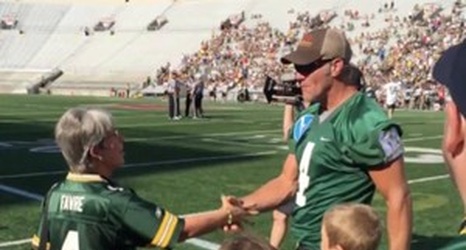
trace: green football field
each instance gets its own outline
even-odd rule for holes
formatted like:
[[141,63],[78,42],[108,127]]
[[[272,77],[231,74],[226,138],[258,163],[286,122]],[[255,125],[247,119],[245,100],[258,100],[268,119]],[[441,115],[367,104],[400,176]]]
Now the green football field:
[[[53,183],[64,178],[67,168],[53,141],[53,130],[55,122],[67,108],[82,105],[100,106],[111,110],[116,118],[118,128],[125,138],[126,165],[116,173],[115,179],[123,185],[131,187],[141,196],[158,204],[177,214],[193,213],[218,207],[220,194],[244,195],[279,173],[287,150],[281,138],[281,107],[262,104],[238,104],[206,103],[205,108],[208,118],[199,120],[185,119],[178,121],[167,120],[165,102],[153,99],[130,100],[109,98],[0,95],[0,249],[29,249],[28,239],[36,230],[39,218],[41,197]],[[402,125],[406,150],[406,169],[414,202],[414,230],[412,248],[416,250],[436,249],[452,239],[463,215],[459,197],[447,175],[439,149],[443,125],[443,113],[397,111],[394,119]],[[220,232],[216,232],[180,246],[176,249],[213,249],[227,236]],[[255,224],[245,227],[248,232],[266,237],[271,227],[271,213],[265,213],[252,219]],[[374,205],[380,213],[384,214],[385,206],[380,196],[376,196]],[[293,240],[289,236],[283,249],[293,249]],[[386,249],[385,240],[381,249]]]

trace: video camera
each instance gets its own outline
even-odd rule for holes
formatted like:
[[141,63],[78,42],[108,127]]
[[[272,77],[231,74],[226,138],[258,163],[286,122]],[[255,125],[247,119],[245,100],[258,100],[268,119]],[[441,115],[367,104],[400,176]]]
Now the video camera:
[[[294,73],[285,73],[277,80],[267,74],[266,78],[263,92],[265,96],[268,103],[275,102],[284,102],[290,104],[299,104],[302,99],[302,93],[301,89],[300,82]],[[347,64],[343,69],[339,77],[340,81],[357,86],[358,90],[364,92],[365,87],[367,84],[365,80],[362,72],[356,65],[352,64]]]
[[295,74],[291,73],[280,75],[280,79],[275,79],[268,75],[266,77],[264,88],[263,92],[265,96],[268,103],[275,102],[282,102],[293,103],[298,102],[301,98],[302,93],[301,88]]

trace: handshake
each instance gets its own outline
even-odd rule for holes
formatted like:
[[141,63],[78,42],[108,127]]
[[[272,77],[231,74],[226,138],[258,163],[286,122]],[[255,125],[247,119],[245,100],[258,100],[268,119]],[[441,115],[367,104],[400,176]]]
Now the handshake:
[[221,213],[226,214],[227,218],[226,222],[223,226],[223,230],[226,232],[236,232],[242,230],[244,223],[253,224],[245,218],[247,217],[256,215],[260,212],[254,208],[256,208],[256,204],[246,204],[240,199],[236,197],[232,196],[221,196],[222,205],[220,209]]
[[248,204],[239,198],[232,196],[225,196],[221,195],[221,207],[215,210],[181,216],[184,220],[184,227],[180,236],[179,237],[179,241],[183,241],[189,238],[196,237],[216,230],[222,228],[224,232],[237,232],[243,229],[243,223],[247,223],[252,224],[246,218],[258,214],[259,212],[256,208],[256,204]]

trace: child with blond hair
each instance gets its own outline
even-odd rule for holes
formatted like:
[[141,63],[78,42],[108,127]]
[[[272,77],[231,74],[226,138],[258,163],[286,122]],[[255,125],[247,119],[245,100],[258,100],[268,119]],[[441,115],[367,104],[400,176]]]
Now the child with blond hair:
[[321,247],[322,250],[376,250],[379,245],[382,233],[382,227],[380,219],[372,207],[363,204],[349,203],[337,205],[330,209],[324,214],[321,232],[322,236]]

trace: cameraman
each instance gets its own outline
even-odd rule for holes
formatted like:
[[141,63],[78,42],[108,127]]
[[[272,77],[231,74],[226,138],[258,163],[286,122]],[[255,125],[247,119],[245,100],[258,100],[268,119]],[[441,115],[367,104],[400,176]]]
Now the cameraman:
[[[294,198],[292,198],[285,202],[275,209],[272,214],[273,216],[273,222],[270,235],[270,243],[275,249],[279,249],[282,242],[287,232],[289,215],[293,212],[294,206]],[[283,122],[282,126],[283,134],[283,139],[286,144],[288,144],[289,134],[295,119],[295,112],[299,113],[301,111],[309,106],[309,103],[305,103],[300,95],[296,95],[293,99],[289,99],[285,102],[283,114]],[[298,87],[301,79],[303,78],[298,75],[296,78]],[[282,97],[285,99],[287,97]]]

